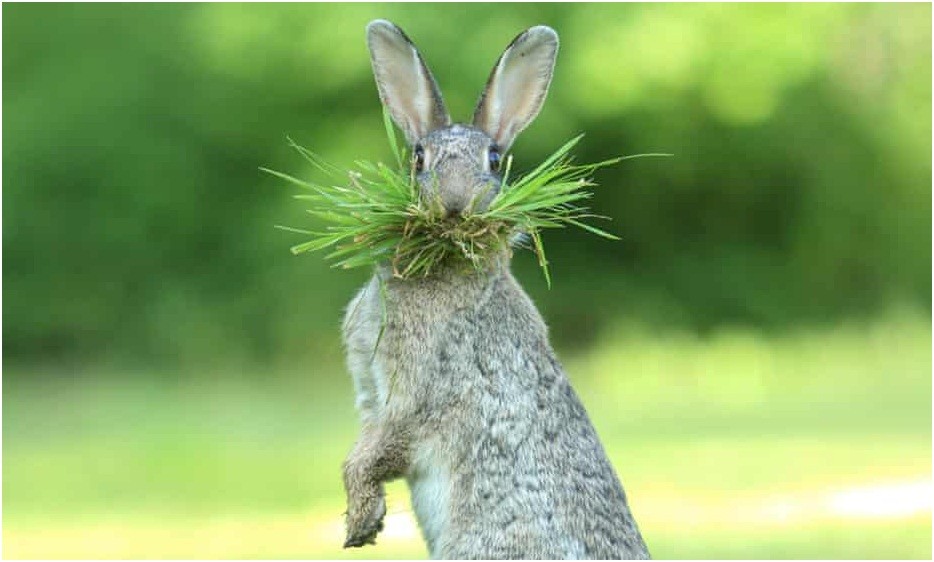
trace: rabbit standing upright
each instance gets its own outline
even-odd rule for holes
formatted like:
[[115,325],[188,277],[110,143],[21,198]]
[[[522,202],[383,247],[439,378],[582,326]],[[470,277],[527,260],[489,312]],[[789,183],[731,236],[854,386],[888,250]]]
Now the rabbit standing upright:
[[[457,268],[437,271],[427,278],[395,279],[388,265],[381,267],[348,307],[342,331],[362,422],[361,435],[343,466],[347,499],[347,547],[374,543],[385,513],[384,482],[404,476],[411,490],[413,507],[433,558],[478,559],[648,558],[648,552],[628,506],[626,496],[583,407],[549,345],[546,326],[536,308],[509,271],[509,256],[506,252],[480,272],[467,273]],[[435,81],[414,45],[396,25],[378,19],[367,26],[367,39],[380,97],[411,147],[421,197],[439,198],[450,217],[488,206],[500,188],[499,163],[515,138],[539,113],[551,80],[558,47],[557,33],[547,26],[532,27],[515,38],[495,64],[470,125],[452,124]]]

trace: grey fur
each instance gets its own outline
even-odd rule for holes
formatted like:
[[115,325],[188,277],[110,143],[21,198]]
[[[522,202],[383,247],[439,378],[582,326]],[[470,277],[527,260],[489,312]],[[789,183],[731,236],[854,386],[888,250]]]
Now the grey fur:
[[[546,324],[509,270],[509,255],[503,254],[485,271],[470,275],[443,269],[426,279],[398,280],[383,266],[349,305],[342,329],[363,429],[343,468],[348,498],[346,547],[374,543],[386,511],[382,483],[404,476],[412,492],[413,506],[432,557],[462,559],[643,559],[649,557],[620,483],[579,400],[549,345]],[[487,150],[495,142],[488,131],[457,125],[433,129],[418,140],[426,152],[426,171],[418,176],[423,196],[439,195],[450,212],[464,212],[488,204],[500,181],[487,163]],[[534,117],[528,115],[503,115],[517,123]],[[543,100],[548,83],[539,81],[537,96]],[[377,75],[377,80],[395,80],[394,75]]]

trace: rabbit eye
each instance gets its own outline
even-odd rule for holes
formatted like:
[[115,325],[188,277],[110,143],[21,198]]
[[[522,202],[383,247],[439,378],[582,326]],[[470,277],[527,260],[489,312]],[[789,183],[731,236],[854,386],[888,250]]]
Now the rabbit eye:
[[497,172],[499,170],[501,161],[501,155],[496,147],[491,146],[488,151],[488,158],[490,170],[493,172]]
[[424,148],[420,145],[416,145],[414,149],[414,163],[415,169],[417,173],[422,173],[424,166]]

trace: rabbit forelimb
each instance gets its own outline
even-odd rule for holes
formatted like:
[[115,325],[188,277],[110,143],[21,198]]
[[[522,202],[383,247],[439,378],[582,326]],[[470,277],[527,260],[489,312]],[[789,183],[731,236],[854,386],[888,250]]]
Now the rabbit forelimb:
[[383,527],[383,519],[386,511],[384,483],[400,477],[406,472],[410,461],[410,435],[398,425],[388,424],[367,424],[363,429],[357,442],[343,465],[343,478],[347,497],[346,536],[344,547],[358,547],[368,544],[375,544],[375,537]]

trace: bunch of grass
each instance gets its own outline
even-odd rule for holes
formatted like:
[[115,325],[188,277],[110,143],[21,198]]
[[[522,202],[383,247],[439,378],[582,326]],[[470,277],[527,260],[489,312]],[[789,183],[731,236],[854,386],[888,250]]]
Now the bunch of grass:
[[329,183],[308,182],[267,168],[261,169],[302,188],[307,192],[293,196],[309,205],[307,212],[324,223],[324,229],[312,231],[276,225],[282,229],[307,235],[312,238],[291,248],[292,254],[329,249],[327,256],[337,267],[350,268],[390,263],[394,277],[405,279],[429,276],[443,266],[453,265],[481,270],[517,243],[533,250],[550,286],[550,274],[541,236],[542,230],[572,226],[614,241],[617,236],[582,221],[604,217],[590,213],[583,203],[592,197],[591,187],[595,186],[590,177],[595,170],[641,155],[615,158],[592,164],[575,164],[569,153],[583,137],[578,136],[565,143],[533,170],[514,179],[510,176],[512,158],[507,158],[501,191],[484,211],[466,213],[456,218],[447,217],[439,201],[425,201],[419,194],[412,166],[398,142],[388,113],[384,113],[385,126],[396,166],[357,160],[354,170],[342,170],[288,139],[289,143],[314,167],[330,179]]

